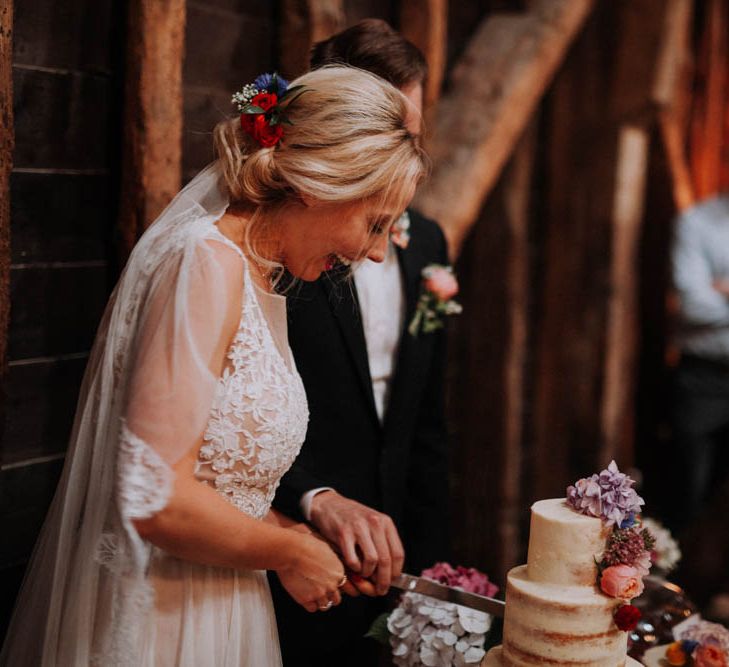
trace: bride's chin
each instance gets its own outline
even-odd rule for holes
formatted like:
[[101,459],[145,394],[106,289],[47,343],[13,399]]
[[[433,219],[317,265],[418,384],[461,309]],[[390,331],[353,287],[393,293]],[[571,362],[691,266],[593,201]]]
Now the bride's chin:
[[311,262],[302,267],[287,267],[288,271],[297,279],[307,282],[314,282],[321,276],[325,269],[323,265],[319,266],[317,262]]

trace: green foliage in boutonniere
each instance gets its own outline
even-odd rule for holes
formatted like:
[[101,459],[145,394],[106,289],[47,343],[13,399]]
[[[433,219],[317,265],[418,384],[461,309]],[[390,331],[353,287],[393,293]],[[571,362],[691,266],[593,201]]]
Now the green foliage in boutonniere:
[[422,291],[417,304],[414,315],[408,327],[410,335],[417,336],[420,332],[430,333],[443,327],[445,316],[462,313],[462,306],[452,299],[459,291],[458,283],[453,273],[452,267],[435,264],[431,264],[422,269]]

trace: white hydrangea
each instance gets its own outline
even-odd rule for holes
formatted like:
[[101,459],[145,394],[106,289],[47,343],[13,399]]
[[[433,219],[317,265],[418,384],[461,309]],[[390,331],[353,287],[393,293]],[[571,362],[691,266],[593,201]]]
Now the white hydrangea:
[[488,614],[451,603],[444,602],[416,593],[404,593],[398,607],[390,614],[387,624],[391,635],[390,639],[394,664],[400,667],[413,667],[419,665],[430,667],[466,666],[480,663],[485,654],[483,647],[486,632],[490,629],[492,618]]
[[673,537],[668,529],[655,519],[647,518],[643,518],[642,523],[643,527],[648,529],[655,538],[655,546],[654,550],[656,554],[655,566],[667,573],[674,569],[681,560],[682,554],[677,542]]

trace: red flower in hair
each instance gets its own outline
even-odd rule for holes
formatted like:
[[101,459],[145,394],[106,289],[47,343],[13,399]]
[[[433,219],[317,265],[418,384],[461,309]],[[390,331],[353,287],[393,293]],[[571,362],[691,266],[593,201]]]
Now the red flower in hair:
[[255,118],[252,136],[262,147],[270,147],[276,145],[280,140],[283,134],[283,127],[281,124],[271,125],[264,115],[257,115]]
[[241,114],[240,120],[242,129],[263,147],[268,147],[275,146],[280,140],[283,134],[283,127],[281,124],[271,125],[264,114]]
[[276,105],[278,101],[278,97],[275,93],[261,92],[254,96],[251,101],[251,105],[259,107],[265,111],[267,111]]
[[615,611],[614,618],[615,622],[619,629],[625,631],[630,631],[635,628],[642,615],[638,608],[632,605],[622,605]]

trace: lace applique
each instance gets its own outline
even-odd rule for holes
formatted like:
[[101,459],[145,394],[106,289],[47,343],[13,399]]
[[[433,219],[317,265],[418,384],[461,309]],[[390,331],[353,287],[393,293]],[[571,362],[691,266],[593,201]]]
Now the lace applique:
[[276,346],[245,269],[246,284],[244,304],[239,328],[227,355],[228,363],[217,385],[213,406],[196,466],[196,475],[212,484],[226,499],[242,511],[256,518],[262,518],[268,511],[281,478],[292,464],[304,440],[308,421],[308,409],[304,387],[296,370],[288,367]]
[[174,477],[173,471],[157,452],[129,430],[124,422],[122,423],[120,436],[117,475],[118,494],[122,516],[131,519],[141,519],[150,517],[164,508],[171,494]]

